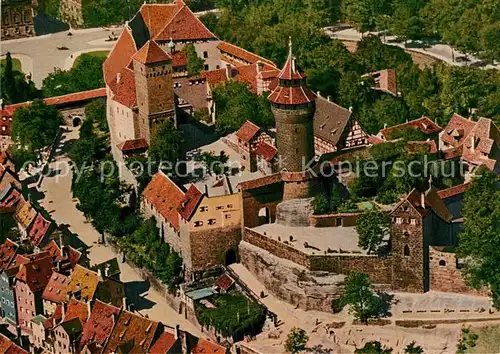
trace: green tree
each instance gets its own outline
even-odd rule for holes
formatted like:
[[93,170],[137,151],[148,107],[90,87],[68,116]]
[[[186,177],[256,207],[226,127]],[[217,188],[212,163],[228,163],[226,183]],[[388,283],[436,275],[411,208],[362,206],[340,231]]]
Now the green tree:
[[284,345],[285,350],[290,353],[294,354],[299,352],[305,349],[309,338],[305,330],[294,326],[288,335]]
[[5,62],[1,67],[0,95],[3,100],[4,104],[13,104],[28,101],[40,97],[40,93],[31,80],[26,78],[26,77],[22,72],[14,70],[12,58],[10,52],[7,52]]
[[363,348],[357,349],[355,350],[355,354],[391,354],[393,350],[394,349],[390,348],[383,347],[381,343],[377,341],[372,341],[366,343]]
[[163,163],[169,163],[173,165],[179,161],[182,151],[182,145],[184,140],[183,133],[178,129],[174,125],[170,120],[166,120],[161,123],[152,137],[149,149],[148,154],[152,161],[158,164]]
[[204,68],[204,62],[197,54],[195,48],[193,44],[187,44],[181,49],[185,52],[187,59],[187,68],[189,76],[195,76],[200,74],[200,73]]
[[102,66],[105,59],[104,57],[98,57],[87,54],[82,54],[76,64],[71,70],[67,71],[56,69],[43,80],[42,87],[43,97],[52,97],[77,92],[95,89],[104,87],[104,83]]
[[371,211],[360,215],[356,222],[356,230],[359,236],[358,246],[368,251],[368,253],[372,253],[378,249],[382,243],[384,238],[389,234],[390,218],[385,214],[379,211]]
[[98,124],[99,130],[106,133],[110,131],[107,123],[106,112],[106,101],[98,99],[93,101],[85,106],[85,115],[86,119]]
[[59,127],[63,122],[61,116],[55,107],[46,104],[41,100],[35,100],[32,104],[27,107],[18,108],[14,113],[12,125],[12,137],[20,143],[22,147],[30,151],[35,151],[47,146],[53,142],[59,129]]
[[330,208],[331,212],[336,212],[341,205],[343,201],[342,195],[341,194],[339,190],[340,186],[336,183],[335,182],[332,186],[331,190],[330,199]]
[[384,44],[378,36],[368,36],[358,42],[357,49],[355,56],[357,60],[363,68],[365,72],[371,72],[391,68],[395,68],[402,64],[408,63],[412,63],[411,56],[408,54],[401,48],[394,46]]
[[219,176],[228,173],[228,166],[225,166],[229,159],[229,157],[223,150],[217,155],[213,152],[203,152],[198,158],[200,162],[204,165],[208,172],[212,175]]
[[379,318],[383,312],[382,300],[371,290],[371,284],[368,275],[354,271],[349,273],[345,281],[345,291],[342,300],[344,304],[349,305],[349,313],[353,315],[358,320],[364,323],[368,323],[368,320],[375,318]]
[[464,227],[459,236],[459,246],[456,254],[467,261],[463,270],[471,285],[476,288],[489,285],[494,306],[500,309],[500,280],[498,276],[500,272],[500,230],[500,178],[494,173],[482,167],[473,180],[470,187],[465,194],[463,207]]
[[327,214],[329,211],[328,201],[326,197],[322,194],[319,194],[314,197],[313,204],[314,210],[314,214],[319,215]]
[[245,83],[239,82],[230,82],[224,85],[218,86],[213,90],[213,96],[217,106],[216,117],[216,129],[219,133],[224,134],[237,130],[248,120],[261,127],[268,127],[272,125],[274,120],[268,100],[263,96],[257,96],[249,91],[248,87]]
[[421,346],[417,346],[415,341],[410,342],[405,348],[405,353],[410,354],[423,354],[424,352],[423,348]]

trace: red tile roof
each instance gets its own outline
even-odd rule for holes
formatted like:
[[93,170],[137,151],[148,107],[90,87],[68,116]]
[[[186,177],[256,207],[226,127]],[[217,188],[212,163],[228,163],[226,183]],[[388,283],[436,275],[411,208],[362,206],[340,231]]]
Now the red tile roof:
[[391,140],[391,134],[394,130],[405,129],[411,128],[420,130],[423,134],[436,134],[442,131],[442,128],[427,117],[421,117],[421,118],[397,125],[380,130],[379,134],[387,140]]
[[155,41],[149,40],[140,50],[136,52],[132,58],[143,64],[151,64],[170,61],[172,60],[172,57],[162,49],[160,47]]
[[192,351],[192,354],[226,354],[227,350],[226,348],[213,342],[209,341],[205,339],[200,339]]
[[204,194],[200,191],[198,189],[193,183],[185,193],[184,197],[179,206],[178,211],[182,218],[189,221],[194,213],[194,212],[203,198]]
[[262,141],[257,144],[256,150],[256,154],[262,157],[267,161],[270,161],[276,157],[278,152],[277,148],[263,141]]
[[53,272],[49,281],[46,286],[42,295],[42,298],[56,303],[62,303],[66,298],[66,294],[64,290],[68,283],[68,277],[62,274],[55,272]]
[[63,257],[60,247],[57,244],[55,240],[51,240],[44,248],[44,251],[48,252],[54,261],[62,259]]
[[157,331],[160,327],[159,323],[124,310],[122,310],[119,316],[115,326],[110,335],[106,345],[102,352],[104,354],[116,353],[120,351],[122,346],[127,346],[127,352],[137,354],[148,353],[154,339]]
[[234,283],[234,280],[229,276],[225,273],[218,278],[218,279],[215,284],[218,288],[225,290],[229,289]]
[[206,80],[212,87],[220,83],[223,83],[228,81],[227,72],[226,74],[226,69],[218,69],[214,70],[206,71],[201,71],[200,73],[200,77],[206,79]]
[[258,94],[258,82],[259,78],[265,81],[270,81],[269,86],[269,90],[274,90],[278,83],[277,77],[279,73],[278,69],[265,63],[263,63],[262,71],[259,71],[259,67],[257,63],[248,65],[242,66],[237,67],[238,74],[235,79],[237,81],[245,82],[249,84],[249,88],[254,94]]
[[15,258],[18,247],[18,245],[10,240],[11,239],[7,239],[1,246],[0,244],[0,273],[4,270],[9,267],[12,262]]
[[44,99],[45,103],[49,105],[58,105],[70,103],[74,103],[98,98],[102,98],[106,97],[106,87],[97,89],[79,92],[69,94],[61,96],[53,97],[48,98]]
[[149,354],[165,354],[169,352],[169,351],[174,345],[177,341],[174,334],[169,332],[163,332],[150,349]]
[[299,105],[308,103],[314,101],[317,96],[306,87],[295,87],[277,86],[275,90],[269,95],[269,100],[273,103],[277,104],[292,105]]
[[398,93],[397,89],[396,70],[394,69],[387,69],[378,71],[366,74],[361,77],[373,77],[375,84],[374,88],[391,94],[397,97]]
[[173,40],[174,41],[184,41],[206,39],[216,39],[217,37],[209,30],[202,23],[191,11],[187,6],[183,6],[157,35],[152,39],[163,41]]
[[444,142],[455,147],[457,147],[463,143],[466,137],[475,126],[476,122],[472,120],[463,117],[457,114],[454,114],[444,129],[444,131],[440,138]]
[[83,349],[87,344],[94,343],[100,346],[104,345],[112,330],[120,312],[119,308],[102,302],[98,300],[95,300],[90,316],[84,327],[82,337],[80,344],[80,348]]
[[237,186],[237,188],[244,191],[245,190],[249,190],[254,189],[272,184],[277,183],[282,181],[282,177],[281,173],[276,173],[274,174],[247,181],[239,183]]
[[126,67],[120,74],[119,79],[116,77],[110,80],[109,85],[110,88],[113,93],[112,99],[127,107],[131,108],[135,106],[136,100],[136,93],[134,72]]
[[258,126],[251,122],[251,121],[247,120],[240,128],[236,133],[236,136],[240,139],[245,142],[250,142],[261,130]]
[[176,51],[175,53],[171,54],[172,58],[172,65],[174,68],[177,67],[183,67],[187,66],[187,57],[185,52],[183,51]]
[[475,165],[484,165],[491,170],[495,170],[497,164],[498,164],[497,160],[500,149],[500,132],[491,119],[485,118],[480,118],[476,123],[474,127],[467,136],[463,143],[464,146],[462,155],[463,159]]
[[49,281],[52,274],[52,266],[53,268],[52,259],[48,256],[25,264],[20,265],[19,271],[16,276],[16,279],[25,283],[29,286],[30,290],[34,293],[41,290],[45,288],[45,287]]
[[440,198],[443,199],[449,198],[466,192],[470,185],[469,183],[465,183],[463,184],[444,189],[437,192]]
[[290,38],[289,47],[289,53],[286,61],[281,71],[277,77],[281,80],[300,80],[306,78],[305,74],[300,72],[300,71],[296,64],[296,58],[292,52],[292,44]]
[[88,307],[87,303],[80,301],[77,300],[73,298],[73,300],[72,298],[67,306],[67,309],[66,314],[63,320],[64,322],[68,322],[76,318],[78,318],[83,326],[86,322],[89,315],[88,311]]
[[183,1],[175,1],[174,3],[166,4],[148,4],[144,3],[140,8],[140,12],[145,23],[149,30],[151,39],[152,38],[156,37],[165,26],[183,6]]
[[143,192],[143,197],[148,203],[152,204],[157,211],[171,224],[176,231],[179,231],[179,215],[177,210],[184,197],[184,194],[182,190],[162,172],[159,172],[154,175],[152,179]]
[[11,345],[6,349],[4,353],[7,354],[26,354],[30,353],[13,342],[11,342]]
[[21,196],[21,192],[11,183],[9,185],[9,190],[6,195],[0,203],[0,210],[3,212],[14,212],[16,208],[17,202],[20,200]]
[[381,139],[376,136],[371,135],[370,137],[369,135],[368,142],[369,144],[373,144],[374,145],[384,143],[385,141]]
[[422,193],[415,189],[412,190],[406,198],[399,203],[397,205],[393,210],[393,211],[397,210],[402,203],[407,199],[423,217],[431,210],[442,219],[447,222],[451,221],[453,217],[452,216],[446,207],[443,201],[438,194],[437,190],[433,186],[424,192],[424,205],[422,205],[422,200],[421,195]]
[[127,152],[139,150],[147,150],[149,146],[144,138],[138,138],[140,139],[127,140],[117,145],[118,149],[122,151],[123,152]]
[[39,246],[42,242],[49,231],[52,223],[50,220],[46,220],[42,214],[39,211],[31,225],[28,232],[28,236],[34,245]]
[[2,334],[0,334],[0,353],[5,353],[7,349],[11,346],[13,342],[8,338]]
[[103,65],[104,76],[105,82],[109,85],[112,81],[116,79],[117,74],[122,72],[128,65],[132,56],[136,53],[137,49],[132,35],[128,27],[126,25],[115,45],[112,50],[109,54]]
[[277,66],[273,62],[267,59],[250,52],[242,48],[227,42],[221,41],[217,47],[221,52],[229,54],[242,60],[250,64],[254,64],[260,61],[264,62],[273,67]]

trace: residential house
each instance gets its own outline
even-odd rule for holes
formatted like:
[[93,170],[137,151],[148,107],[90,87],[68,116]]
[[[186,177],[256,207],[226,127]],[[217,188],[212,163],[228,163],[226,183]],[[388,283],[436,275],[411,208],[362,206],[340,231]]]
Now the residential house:
[[319,156],[325,154],[336,152],[342,150],[362,147],[368,145],[368,136],[357,121],[353,118],[351,110],[346,109],[336,104],[329,98],[324,98],[318,93],[316,100],[316,108],[314,116],[314,144],[315,154]]
[[29,227],[35,218],[37,214],[36,210],[31,203],[32,202],[26,201],[22,196],[18,203],[14,217],[18,225],[19,230],[22,240],[26,239]]
[[51,258],[45,254],[43,258],[32,257],[32,260],[19,266],[19,270],[15,277],[14,284],[15,293],[17,300],[17,307],[18,323],[21,328],[21,332],[29,334],[32,332],[28,322],[38,314],[43,314],[43,305],[42,294],[45,287],[49,281],[52,274],[52,270],[53,266]]
[[[243,167],[250,172],[254,172],[261,169],[270,174],[277,172],[279,166],[277,166],[277,149],[274,145],[275,141],[271,134],[265,131],[250,121],[246,121],[235,134],[237,140],[236,145],[241,158],[240,162]],[[265,164],[262,162],[264,161],[268,162]]]
[[28,354],[28,351],[27,351],[15,343],[3,334],[0,334],[0,353],[9,354]]
[[3,270],[0,276],[0,294],[2,303],[1,304],[2,317],[4,318],[9,326],[9,329],[13,332],[18,323],[17,320],[17,300],[15,294],[13,285],[15,277],[20,267],[14,266]]
[[22,195],[21,193],[13,183],[8,183],[10,184],[5,185],[3,189],[0,192],[0,214],[8,214],[16,212],[18,201],[21,199]]
[[60,305],[67,300],[65,290],[69,281],[68,277],[55,271],[54,271],[42,294],[43,308],[43,312],[46,317],[52,316],[55,312],[58,305]]
[[200,338],[196,345],[194,347],[191,352],[193,354],[203,354],[207,353],[214,354],[229,354],[230,350],[227,348],[223,346],[206,339],[202,339]]
[[115,325],[101,353],[103,354],[120,353],[135,353],[133,354],[149,353],[151,347],[155,340],[158,339],[163,332],[163,325],[160,323],[125,310],[122,310],[119,315]]
[[374,84],[373,89],[382,91],[390,94],[397,97],[399,93],[397,89],[397,78],[396,71],[393,67],[392,69],[386,69],[362,75],[363,78],[369,78],[373,79]]
[[86,323],[90,313],[90,302],[86,303],[79,301],[75,299],[71,299],[67,306],[67,310],[61,322],[54,328],[52,332],[55,354],[77,353],[79,344],[85,323]]
[[396,139],[392,135],[397,132],[401,132],[408,129],[415,129],[426,135],[431,139],[442,131],[443,129],[429,118],[427,117],[422,117],[417,119],[400,124],[390,127],[385,128],[379,131],[378,135],[376,136],[384,141],[388,141]]
[[[82,252],[69,245],[65,245],[63,242],[61,248],[55,240],[52,240],[45,246],[44,251],[48,252],[50,256],[51,256],[57,272],[67,275],[69,275],[74,268],[78,264],[83,267],[87,267],[89,262],[86,256]],[[60,239],[60,244],[62,241]]]
[[493,172],[500,173],[500,167],[498,163],[500,156],[500,131],[491,119],[480,117],[478,121],[467,119],[455,113],[443,131],[440,135],[440,149],[444,152],[445,158],[452,158],[461,157],[469,167],[469,172],[472,172],[476,167],[484,165]]
[[99,353],[103,348],[116,323],[121,310],[117,307],[104,303],[98,300],[95,300],[88,321],[84,324],[82,335],[80,342],[80,350],[84,353]]
[[34,247],[38,250],[42,249],[46,245],[50,242],[50,236],[54,230],[55,224],[49,219],[44,216],[41,212],[37,212],[36,216],[33,221],[30,225],[27,231],[27,236],[30,241]]

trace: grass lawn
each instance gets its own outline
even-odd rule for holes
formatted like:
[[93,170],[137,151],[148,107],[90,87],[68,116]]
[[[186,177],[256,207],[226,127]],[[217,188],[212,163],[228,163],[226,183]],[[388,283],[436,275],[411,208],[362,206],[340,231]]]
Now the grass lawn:
[[77,66],[79,62],[81,59],[82,55],[87,55],[95,57],[105,58],[108,56],[109,52],[110,51],[104,50],[100,51],[95,51],[84,53],[83,53],[78,57],[75,60],[73,64],[73,67]]
[[[19,59],[13,58],[12,57],[13,70],[16,71],[22,71],[21,63]],[[0,68],[1,66],[1,70],[3,73],[3,69],[6,63],[6,59],[1,59]]]
[[500,325],[494,325],[481,328],[472,328],[473,332],[479,336],[476,343],[476,346],[468,349],[466,353],[500,353]]

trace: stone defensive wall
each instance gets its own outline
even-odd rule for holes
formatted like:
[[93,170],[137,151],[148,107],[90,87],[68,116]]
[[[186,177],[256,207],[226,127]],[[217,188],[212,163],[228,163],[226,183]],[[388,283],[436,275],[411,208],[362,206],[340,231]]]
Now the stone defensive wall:
[[363,213],[335,213],[337,214],[313,215],[310,216],[310,225],[314,227],[339,227],[341,226],[346,227],[350,227],[355,226],[357,218]]
[[261,234],[252,229],[246,228],[244,233],[243,240],[276,256],[293,262],[305,267],[311,271],[320,271],[338,274],[347,274],[351,271],[356,270],[363,273],[370,274],[370,277],[375,284],[382,285],[390,285],[392,282],[392,260],[390,257],[384,258],[375,255],[344,253],[340,253],[329,255],[310,255],[282,242],[272,239]]

